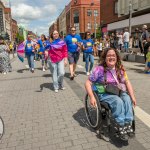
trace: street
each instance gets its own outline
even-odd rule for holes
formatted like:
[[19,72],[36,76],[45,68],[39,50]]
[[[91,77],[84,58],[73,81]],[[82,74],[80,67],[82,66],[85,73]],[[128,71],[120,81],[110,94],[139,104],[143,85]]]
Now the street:
[[[134,88],[137,100],[136,121],[136,136],[134,139],[130,139],[128,144],[121,143],[120,141],[113,140],[110,142],[106,142],[103,140],[98,138],[97,135],[89,126],[86,119],[84,109],[84,104],[83,100],[86,93],[84,88],[84,84],[87,78],[85,74],[84,64],[81,56],[77,70],[78,76],[72,81],[70,82],[68,66],[66,68],[66,73],[64,83],[66,90],[56,93],[53,91],[51,74],[50,74],[49,70],[43,73],[40,62],[36,62],[35,73],[32,74],[25,66],[28,62],[22,63],[16,58],[12,59],[13,72],[6,75],[0,74],[0,116],[3,118],[5,126],[5,132],[0,144],[0,149],[5,150],[85,150],[136,150],[150,150],[150,122],[147,122],[147,119],[150,119],[150,94],[149,90],[150,84],[150,75],[143,74],[144,64],[139,63],[123,62],[127,70],[128,76]],[[143,112],[145,113],[147,118],[141,117]]]

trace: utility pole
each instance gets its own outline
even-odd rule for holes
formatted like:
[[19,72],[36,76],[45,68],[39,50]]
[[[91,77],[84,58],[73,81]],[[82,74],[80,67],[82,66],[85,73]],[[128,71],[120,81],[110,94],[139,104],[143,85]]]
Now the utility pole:
[[129,5],[129,33],[131,36],[132,30],[132,26],[131,22],[132,16],[132,4],[130,0]]

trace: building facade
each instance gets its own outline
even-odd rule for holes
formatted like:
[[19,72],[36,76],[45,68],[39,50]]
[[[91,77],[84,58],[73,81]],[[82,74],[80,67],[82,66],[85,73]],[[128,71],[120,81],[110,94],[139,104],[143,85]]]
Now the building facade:
[[5,15],[5,28],[7,33],[8,33],[10,40],[11,42],[12,38],[12,28],[11,24],[12,20],[11,15],[11,9],[10,8],[6,8],[4,9]]
[[117,31],[123,30],[124,28],[129,27],[129,9],[132,14],[131,24],[133,33],[136,28],[141,28],[143,24],[147,24],[150,29],[150,5],[149,0],[131,0],[133,1],[125,0],[101,0],[101,4],[100,2],[101,8],[101,27],[103,32],[107,32],[116,30]]
[[11,24],[12,28],[12,41],[14,41],[15,42],[17,37],[18,29],[17,21],[13,19],[12,20]]
[[[100,0],[71,0],[70,2],[65,8],[62,12],[59,17],[59,31],[63,33],[68,34],[70,31],[70,27],[74,26],[75,28],[76,26],[76,32],[82,35],[87,31],[90,31],[91,33],[95,33],[97,29],[100,25]],[[54,24],[49,28],[52,29],[54,28]],[[66,30],[65,28],[66,26]],[[57,22],[56,23],[57,25]]]
[[65,36],[66,34],[66,9],[64,9],[60,15],[59,18],[59,31],[61,35],[61,36]]
[[67,33],[69,32],[69,28],[72,26],[76,27],[77,33],[83,34],[87,31],[91,31],[89,32],[94,33],[97,28],[99,27],[100,23],[100,1],[98,0],[85,0],[87,1],[81,0],[72,0],[66,7],[66,17]]
[[0,34],[1,34],[6,31],[5,28],[5,19],[4,10],[5,8],[2,2],[0,0]]
[[53,23],[52,24],[49,28],[49,36],[51,36],[52,32],[55,30],[57,30],[57,21],[56,21]]

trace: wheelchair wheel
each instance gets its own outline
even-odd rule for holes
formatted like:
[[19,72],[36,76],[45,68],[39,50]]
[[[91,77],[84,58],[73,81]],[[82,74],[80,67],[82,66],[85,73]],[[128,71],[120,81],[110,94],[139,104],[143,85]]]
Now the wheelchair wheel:
[[93,129],[98,130],[100,128],[102,121],[101,111],[101,107],[98,96],[97,95],[94,91],[93,94],[94,94],[96,101],[96,107],[91,106],[90,103],[90,99],[87,93],[87,96],[86,94],[85,101],[85,111],[87,119],[89,124]]
[[4,133],[4,123],[1,117],[0,118],[0,141]]

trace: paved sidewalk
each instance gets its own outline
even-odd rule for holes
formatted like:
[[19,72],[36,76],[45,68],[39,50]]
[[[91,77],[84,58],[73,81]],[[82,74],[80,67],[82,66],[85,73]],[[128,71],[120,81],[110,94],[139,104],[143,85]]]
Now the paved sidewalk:
[[[18,61],[16,57],[12,64],[13,68],[13,72],[6,75],[0,75],[0,113],[5,123],[5,134],[3,138],[0,142],[0,149],[5,150],[85,150],[116,150],[120,149],[127,150],[150,150],[150,129],[143,124],[140,120],[136,119],[136,138],[129,141],[129,144],[123,143],[118,142],[120,141],[113,141],[110,143],[104,141],[98,138],[95,132],[90,129],[87,123],[84,111],[83,98],[85,93],[83,85],[87,77],[84,75],[83,68],[78,69],[79,74],[72,83],[68,77],[68,68],[67,70],[65,80],[65,85],[67,89],[58,93],[54,93],[52,86],[52,82],[51,75],[48,70],[46,72],[42,72],[39,61],[36,65],[36,69],[34,75],[25,68],[25,62],[24,64]],[[129,76],[133,77],[132,72],[129,68]],[[80,65],[83,66],[83,62],[79,62]],[[142,99],[140,99],[141,103],[142,105]],[[136,73],[136,74],[138,78],[138,73]]]

